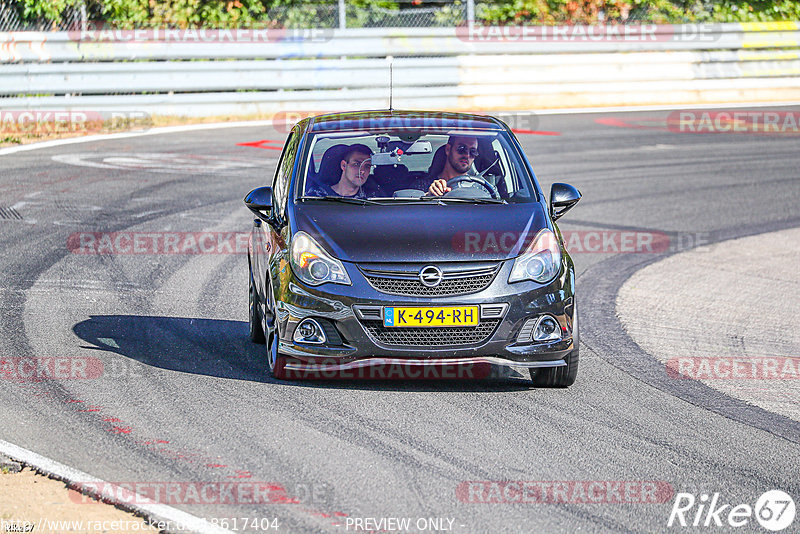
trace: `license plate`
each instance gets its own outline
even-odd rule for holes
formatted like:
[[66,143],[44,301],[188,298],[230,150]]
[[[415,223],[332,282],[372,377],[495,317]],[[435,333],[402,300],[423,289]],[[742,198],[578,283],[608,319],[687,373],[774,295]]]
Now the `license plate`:
[[383,321],[385,327],[444,327],[477,326],[479,322],[479,306],[463,306],[461,307],[384,307]]

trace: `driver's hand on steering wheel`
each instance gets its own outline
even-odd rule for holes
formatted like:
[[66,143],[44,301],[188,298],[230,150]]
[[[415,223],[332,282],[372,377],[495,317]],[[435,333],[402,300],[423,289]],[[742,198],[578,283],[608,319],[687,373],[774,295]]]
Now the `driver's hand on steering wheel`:
[[435,196],[441,196],[448,192],[453,190],[447,186],[447,181],[443,179],[438,179],[433,182],[429,188],[428,193]]

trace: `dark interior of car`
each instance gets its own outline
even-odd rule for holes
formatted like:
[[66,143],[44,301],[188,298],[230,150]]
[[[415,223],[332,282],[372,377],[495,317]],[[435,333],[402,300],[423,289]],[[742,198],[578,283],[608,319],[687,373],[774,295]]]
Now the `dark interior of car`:
[[[403,164],[377,166],[364,185],[367,195],[373,197],[391,197],[400,192],[401,196],[418,196],[418,191],[425,192],[435,177],[439,176],[445,166],[445,146],[441,145],[435,152],[427,171],[411,171]],[[503,164],[498,152],[492,148],[492,139],[482,138],[478,140],[479,148],[479,155],[475,160],[475,169],[484,179],[495,187],[502,198],[508,197]],[[306,193],[318,184],[331,186],[339,181],[341,174],[340,163],[349,146],[345,144],[337,144],[328,148],[322,156],[317,170],[311,169],[306,184]],[[396,141],[388,143],[388,149],[393,150],[397,148],[406,149],[410,143]]]

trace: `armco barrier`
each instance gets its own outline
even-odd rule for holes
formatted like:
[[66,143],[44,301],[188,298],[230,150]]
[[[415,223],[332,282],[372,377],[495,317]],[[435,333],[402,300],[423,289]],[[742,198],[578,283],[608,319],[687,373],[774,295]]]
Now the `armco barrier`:
[[336,110],[387,107],[389,82],[388,57],[394,57],[394,106],[400,108],[491,110],[667,104],[726,103],[748,101],[800,101],[800,24],[793,22],[776,23],[656,26],[633,27],[631,39],[602,27],[542,28],[452,28],[293,30],[282,33],[169,33],[165,30],[133,32],[30,32],[0,33],[0,110],[142,110],[152,114],[193,116],[267,114],[283,110]]

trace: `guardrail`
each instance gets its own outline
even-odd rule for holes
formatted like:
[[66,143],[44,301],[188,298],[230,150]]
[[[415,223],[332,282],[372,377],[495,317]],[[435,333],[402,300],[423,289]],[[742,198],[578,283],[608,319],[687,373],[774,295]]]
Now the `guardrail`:
[[161,31],[35,32],[0,33],[0,109],[143,111],[153,114],[194,116],[260,114],[286,110],[334,110],[387,107],[389,75],[387,57],[394,57],[394,107],[485,110],[753,101],[800,101],[800,25],[794,22],[754,24],[563,27],[508,27],[318,30]]

